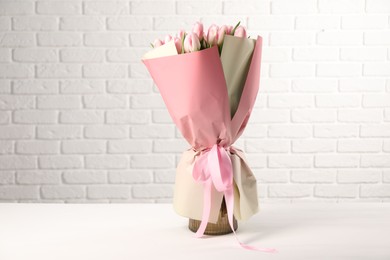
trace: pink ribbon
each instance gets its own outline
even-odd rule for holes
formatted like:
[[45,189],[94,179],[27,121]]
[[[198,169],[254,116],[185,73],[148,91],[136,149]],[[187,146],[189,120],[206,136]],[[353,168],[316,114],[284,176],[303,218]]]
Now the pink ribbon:
[[233,181],[233,175],[232,164],[228,153],[225,148],[216,144],[212,148],[204,151],[195,162],[193,170],[193,178],[197,181],[203,183],[204,191],[204,201],[202,219],[201,223],[195,235],[198,238],[203,236],[208,223],[211,207],[211,192],[213,184],[217,192],[223,192],[225,199],[229,223],[237,241],[241,247],[245,249],[272,253],[277,251],[275,249],[269,248],[259,248],[242,243],[239,240],[233,226],[233,212],[234,204]]

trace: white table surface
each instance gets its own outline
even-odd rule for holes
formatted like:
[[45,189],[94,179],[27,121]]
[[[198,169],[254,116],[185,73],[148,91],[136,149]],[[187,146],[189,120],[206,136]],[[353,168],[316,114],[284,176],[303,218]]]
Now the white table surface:
[[170,204],[12,204],[2,203],[0,207],[0,260],[25,260],[29,259],[46,260],[84,260],[88,259],[95,260],[105,259],[115,260],[148,259],[233,259],[237,260],[252,259],[289,259],[364,260],[390,260],[390,204],[371,203],[337,204],[316,203],[278,204],[262,204],[260,212],[246,223],[239,222],[238,236],[242,241],[251,245],[276,248],[278,252],[273,254],[249,251],[240,248],[236,242],[233,235],[229,235],[196,239],[187,228],[188,220],[175,214]]

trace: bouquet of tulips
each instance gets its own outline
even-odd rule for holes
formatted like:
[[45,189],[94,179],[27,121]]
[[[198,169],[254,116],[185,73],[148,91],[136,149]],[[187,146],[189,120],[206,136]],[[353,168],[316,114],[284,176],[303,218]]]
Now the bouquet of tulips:
[[246,220],[258,211],[258,204],[256,180],[245,159],[244,152],[232,146],[245,129],[254,105],[259,85],[262,38],[252,39],[247,37],[245,28],[238,23],[235,27],[226,25],[219,27],[213,24],[205,34],[202,23],[197,22],[190,33],[180,32],[176,37],[166,36],[164,41],[157,39],[152,44],[153,49],[144,55],[143,61],[155,82],[174,122],[192,148],[184,152],[177,167],[173,205],[178,214],[201,222],[196,236],[203,236],[208,223],[217,223],[222,202],[225,202],[230,226],[233,231],[233,216],[239,220]]

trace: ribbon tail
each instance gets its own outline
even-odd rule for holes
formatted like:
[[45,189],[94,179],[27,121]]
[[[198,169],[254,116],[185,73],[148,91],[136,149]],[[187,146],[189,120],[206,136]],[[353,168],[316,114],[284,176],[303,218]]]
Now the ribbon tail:
[[211,207],[211,193],[212,183],[211,178],[204,183],[204,195],[203,210],[201,223],[195,235],[195,237],[199,238],[202,237],[206,229],[208,223]]

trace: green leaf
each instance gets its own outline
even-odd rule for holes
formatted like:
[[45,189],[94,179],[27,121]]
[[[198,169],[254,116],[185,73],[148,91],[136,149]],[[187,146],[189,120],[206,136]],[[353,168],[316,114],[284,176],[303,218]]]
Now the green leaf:
[[234,34],[237,28],[240,24],[240,20],[233,29],[231,33],[231,35],[235,35]]
[[150,45],[153,49],[154,47],[154,46],[151,42]]

